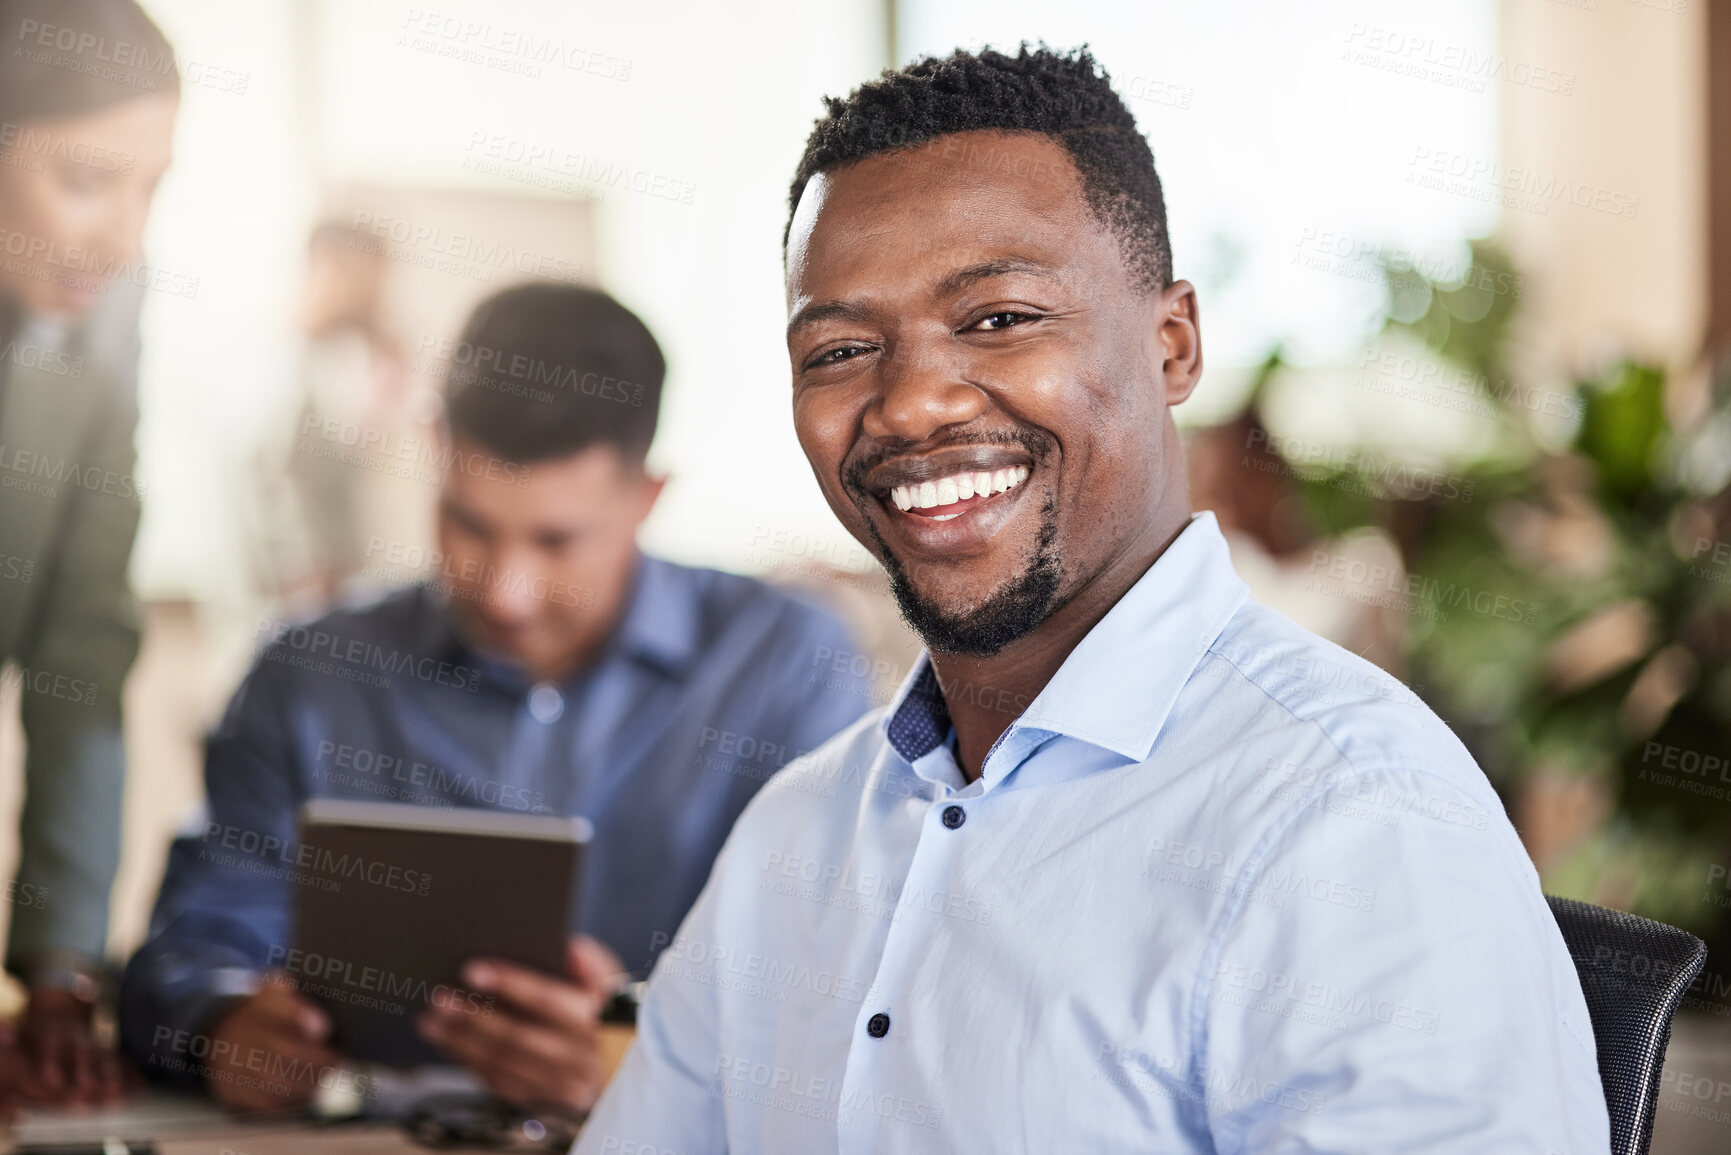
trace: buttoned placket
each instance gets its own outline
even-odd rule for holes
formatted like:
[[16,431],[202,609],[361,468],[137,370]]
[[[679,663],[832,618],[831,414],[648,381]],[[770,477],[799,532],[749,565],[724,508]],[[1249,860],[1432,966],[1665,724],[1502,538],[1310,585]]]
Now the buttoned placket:
[[[957,881],[970,846],[989,834],[974,817],[986,796],[1001,785],[1053,734],[1043,731],[1021,729],[1012,725],[989,752],[981,777],[961,787],[950,785],[964,780],[947,739],[911,763],[911,772],[922,782],[923,794],[905,801],[906,808],[922,807],[920,833],[902,885],[901,894],[954,894],[960,889]],[[892,914],[873,982],[858,1013],[843,1074],[842,1097],[843,1103],[871,1101],[883,1082],[879,1077],[900,1051],[898,1033],[907,1027],[896,1019],[897,995],[908,988],[909,976],[924,952],[924,937],[931,929],[924,909],[898,901]],[[838,1142],[841,1152],[878,1150],[870,1119],[862,1122],[838,1117]]]

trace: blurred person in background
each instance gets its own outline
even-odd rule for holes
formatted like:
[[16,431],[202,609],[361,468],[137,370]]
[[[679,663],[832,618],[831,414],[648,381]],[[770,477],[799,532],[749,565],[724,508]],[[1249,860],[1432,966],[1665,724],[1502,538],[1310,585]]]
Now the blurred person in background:
[[21,717],[27,745],[19,870],[13,888],[6,966],[29,990],[5,1091],[37,1099],[79,1101],[111,1099],[123,1085],[118,1057],[95,1041],[91,1023],[108,923],[108,898],[119,855],[124,765],[120,692],[139,643],[139,620],[126,573],[139,515],[134,453],[137,308],[151,272],[141,261],[141,239],[154,193],[169,161],[180,86],[171,46],[133,0],[0,0],[0,31],[9,47],[0,61],[0,655],[21,688]]
[[[418,402],[435,399],[427,390],[415,395],[401,345],[392,332],[385,314],[386,252],[379,241],[333,219],[317,226],[309,239],[305,279],[296,317],[300,340],[297,388],[254,464],[262,507],[249,520],[255,581],[266,598],[290,607],[323,610],[364,571],[367,543],[382,534],[401,538],[423,513],[425,486],[393,470],[380,446],[432,436],[431,417]],[[318,433],[336,429],[336,440]]]
[[[464,1015],[460,1000],[419,1020],[424,1036],[510,1101],[588,1107],[600,1089],[597,1016],[623,966],[645,974],[694,900],[734,819],[770,774],[865,712],[871,685],[845,673],[858,649],[832,615],[750,578],[672,564],[640,553],[635,537],[665,483],[644,461],[656,427],[665,362],[651,332],[623,306],[593,288],[532,284],[504,290],[479,305],[449,355],[434,580],[278,635],[244,681],[207,749],[207,817],[173,845],[148,940],[130,963],[120,996],[123,1044],[149,1071],[175,1070],[174,1033],[206,1037],[217,1072],[203,1076],[211,1094],[238,1110],[289,1108],[309,1101],[317,1086],[283,1071],[323,1072],[341,1061],[323,1012],[266,967],[291,942],[294,889],[273,852],[207,854],[232,830],[293,850],[298,807],[313,796],[585,816],[593,826],[566,976],[545,975],[496,962],[464,977],[467,987],[499,1000],[492,1016]],[[263,1053],[284,1059],[263,1076],[215,1058]],[[404,672],[372,681],[369,654]]]
[[[1279,439],[1263,424],[1260,386],[1238,414],[1218,424],[1192,429],[1186,439],[1187,474],[1194,507],[1214,512],[1236,573],[1245,580],[1256,600],[1289,616],[1300,625],[1399,676],[1404,674],[1400,601],[1353,595],[1400,588],[1405,569],[1394,541],[1381,531],[1360,531],[1342,536],[1320,533],[1307,509],[1296,469],[1278,451]],[[1354,566],[1386,576],[1368,591],[1330,579],[1338,565]]]

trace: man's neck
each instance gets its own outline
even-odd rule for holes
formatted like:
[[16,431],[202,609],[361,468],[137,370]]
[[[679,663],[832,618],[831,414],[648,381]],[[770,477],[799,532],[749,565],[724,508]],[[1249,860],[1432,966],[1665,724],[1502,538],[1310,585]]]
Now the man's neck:
[[957,737],[959,766],[969,783],[981,776],[986,755],[1004,732],[1027,709],[1079,643],[1146,572],[1189,522],[1188,508],[1178,511],[1175,524],[1164,524],[1150,535],[1158,544],[1123,552],[1031,633],[989,658],[933,652],[931,658]]

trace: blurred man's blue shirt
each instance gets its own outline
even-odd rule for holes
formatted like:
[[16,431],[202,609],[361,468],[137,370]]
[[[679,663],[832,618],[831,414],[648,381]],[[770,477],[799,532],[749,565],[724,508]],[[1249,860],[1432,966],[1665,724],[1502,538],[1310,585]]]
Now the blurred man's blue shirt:
[[951,752],[948,711],[928,663],[919,663],[892,704],[784,771],[745,810],[692,912],[658,963],[633,1049],[577,1145],[581,1155],[633,1150],[701,1153],[944,1152],[1606,1152],[1609,1129],[1585,999],[1533,868],[1489,783],[1446,726],[1389,676],[1248,600],[1211,515],[1200,515],[1088,636],[990,752],[979,781],[966,783]]
[[462,642],[438,593],[422,585],[294,629],[263,622],[260,636],[275,636],[235,696],[207,749],[205,821],[173,845],[149,938],[130,964],[122,995],[122,1028],[130,1051],[148,1064],[152,1038],[202,1028],[223,999],[254,990],[259,969],[282,958],[292,936],[297,809],[307,798],[328,797],[586,816],[596,829],[585,864],[577,928],[607,944],[629,968],[646,971],[696,897],[727,831],[750,797],[780,766],[816,746],[868,709],[871,686],[848,672],[872,664],[853,652],[847,633],[832,615],[755,580],[642,558],[628,609],[600,660],[566,682],[532,684],[513,668],[479,656]]

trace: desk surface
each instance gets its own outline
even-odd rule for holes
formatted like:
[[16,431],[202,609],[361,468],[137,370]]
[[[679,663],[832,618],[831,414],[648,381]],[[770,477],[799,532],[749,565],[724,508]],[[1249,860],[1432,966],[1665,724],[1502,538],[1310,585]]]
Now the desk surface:
[[[394,1123],[369,1121],[324,1125],[296,1119],[252,1121],[225,1113],[208,1100],[180,1093],[151,1090],[111,1111],[36,1111],[24,1119],[23,1134],[29,1142],[99,1142],[104,1133],[134,1138],[150,1135],[160,1155],[402,1155],[433,1150],[416,1144]],[[602,1027],[603,1060],[610,1074],[615,1071],[635,1033],[628,1027]],[[15,1151],[14,1128],[6,1128],[0,1136],[0,1155]],[[497,1148],[455,1147],[444,1151],[483,1151]]]
[[[394,1123],[368,1121],[336,1124],[318,1124],[295,1121],[251,1122],[235,1118],[212,1117],[193,1128],[183,1125],[154,1139],[158,1155],[386,1155],[424,1155],[433,1149],[416,1144]],[[499,1149],[479,1147],[447,1147],[438,1150],[458,1152]],[[0,1138],[0,1152],[9,1153],[16,1149],[13,1140]]]

